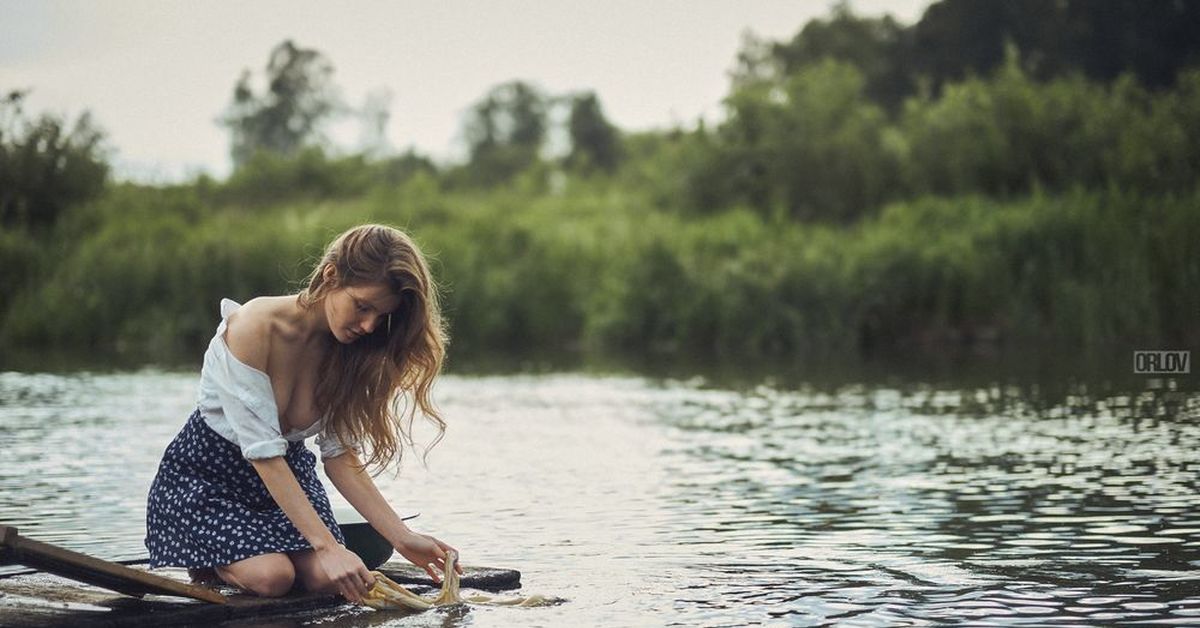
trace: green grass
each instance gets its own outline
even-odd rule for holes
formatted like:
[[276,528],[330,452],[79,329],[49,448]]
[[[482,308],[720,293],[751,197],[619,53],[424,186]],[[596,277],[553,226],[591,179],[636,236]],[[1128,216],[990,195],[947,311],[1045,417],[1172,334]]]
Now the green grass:
[[651,196],[583,182],[571,182],[561,194],[442,192],[433,181],[421,175],[399,186],[380,188],[354,199],[293,201],[272,205],[211,204],[191,186],[166,189],[118,187],[62,225],[49,246],[34,256],[29,241],[7,233],[0,241],[0,256],[20,262],[3,266],[21,288],[10,294],[0,336],[3,346],[94,349],[159,357],[201,350],[215,327],[218,300],[295,291],[328,240],[344,228],[365,221],[383,221],[409,230],[427,253],[443,290],[455,348],[459,352],[546,350],[688,352],[709,355],[790,355],[981,338],[1018,342],[1051,340],[1078,347],[1117,342],[1195,342],[1195,313],[1200,311],[1200,262],[1186,251],[1200,239],[1200,193],[1152,196],[1114,191],[1041,194],[1005,201],[973,196],[926,198],[886,205],[877,215],[847,226],[809,224],[768,218],[738,207],[698,217],[657,210]]

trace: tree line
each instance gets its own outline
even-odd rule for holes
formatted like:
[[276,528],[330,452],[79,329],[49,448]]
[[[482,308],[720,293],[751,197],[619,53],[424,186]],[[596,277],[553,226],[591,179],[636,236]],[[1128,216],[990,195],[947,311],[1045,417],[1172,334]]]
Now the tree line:
[[[342,102],[331,60],[290,40],[272,50],[263,73],[240,76],[220,123],[229,131],[235,171],[222,182],[203,176],[181,185],[148,187],[110,181],[103,134],[91,119],[25,115],[18,91],[0,103],[0,280],[0,346],[121,346],[151,353],[190,349],[210,333],[209,300],[280,291],[300,277],[279,261],[303,258],[333,230],[367,219],[409,226],[436,256],[458,347],[484,350],[513,344],[787,355],[822,348],[871,350],[907,342],[1058,339],[1078,347],[1125,340],[1196,342],[1200,267],[1187,248],[1200,239],[1200,78],[1193,39],[1179,34],[1196,19],[1196,3],[1062,0],[1056,3],[941,0],[912,26],[855,14],[843,3],[784,42],[747,39],[737,58],[721,123],[626,133],[609,123],[596,93],[551,95],[519,79],[496,85],[471,105],[463,122],[466,160],[440,164],[419,153],[379,150],[387,119],[385,92],[356,108]],[[323,128],[344,114],[362,117],[370,150],[348,152],[329,145]],[[555,133],[568,141],[555,152],[547,139]]]
[[[353,156],[393,182],[416,172],[437,173],[448,187],[507,185],[524,172],[560,168],[575,174],[613,174],[633,152],[686,139],[691,156],[678,165],[687,180],[687,205],[702,210],[744,204],[801,218],[848,220],[891,199],[970,192],[998,195],[1026,193],[1033,188],[1106,185],[1110,180],[1155,189],[1184,187],[1195,174],[1195,163],[1178,144],[1195,143],[1194,72],[1200,53],[1200,3],[1165,0],[1015,0],[1011,2],[941,0],[930,5],[918,22],[905,26],[891,17],[856,16],[848,2],[836,3],[828,16],[809,21],[790,40],[775,42],[748,37],[738,55],[726,104],[728,118],[719,125],[630,138],[610,123],[595,92],[553,95],[519,79],[495,86],[470,107],[463,123],[467,162],[439,165],[414,151],[391,156],[366,149]],[[349,114],[362,118],[365,148],[384,145],[389,95],[374,93],[357,109],[343,101],[330,58],[287,39],[271,51],[260,78],[247,69],[234,85],[230,104],[218,120],[229,133],[235,180],[279,170],[270,161],[331,162],[336,153],[324,131],[332,121]],[[21,104],[26,90],[13,90],[0,103],[0,221],[7,226],[51,224],[64,207],[91,198],[103,190],[109,170],[103,132],[86,112],[72,124],[56,115],[25,116]],[[559,120],[568,143],[562,155],[546,155],[552,117]],[[1157,151],[1140,144],[1166,140],[1173,145]]]

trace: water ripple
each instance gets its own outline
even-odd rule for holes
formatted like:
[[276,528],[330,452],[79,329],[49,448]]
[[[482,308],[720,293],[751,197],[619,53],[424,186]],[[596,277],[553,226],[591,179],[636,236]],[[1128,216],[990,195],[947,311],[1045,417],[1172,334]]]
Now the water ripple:
[[[529,590],[568,597],[572,602],[549,610],[481,609],[436,617],[378,618],[388,625],[746,625],[923,625],[947,622],[1059,625],[1200,623],[1200,501],[1197,497],[1200,395],[1162,388],[1097,396],[1083,387],[1055,400],[1035,388],[999,384],[960,391],[917,385],[902,389],[849,385],[830,390],[759,387],[735,391],[710,387],[703,381],[557,375],[444,378],[436,391],[451,428],[423,468],[417,456],[407,456],[398,475],[379,476],[381,489],[403,513],[423,513],[413,524],[458,546],[466,563],[518,567]],[[192,409],[195,374],[148,373],[56,375],[0,373],[0,424],[7,428],[0,464],[0,519],[33,536],[113,559],[141,556],[145,494],[162,450]],[[333,625],[364,625],[361,612],[303,619]],[[334,494],[335,509],[346,514],[349,505]],[[418,438],[427,441],[433,432],[418,425]]]

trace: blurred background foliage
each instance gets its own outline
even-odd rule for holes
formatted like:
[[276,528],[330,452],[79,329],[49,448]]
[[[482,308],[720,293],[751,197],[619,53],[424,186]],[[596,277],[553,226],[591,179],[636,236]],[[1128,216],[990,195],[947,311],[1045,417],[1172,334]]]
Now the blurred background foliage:
[[599,96],[589,92],[554,95],[518,79],[496,86],[469,108],[463,123],[467,160],[443,165],[412,151],[397,155],[380,147],[351,154],[328,143],[321,128],[337,115],[363,115],[382,137],[386,95],[356,113],[339,101],[331,61],[288,40],[270,53],[264,90],[256,93],[247,73],[239,81],[221,122],[229,131],[235,172],[223,182],[203,176],[179,185],[145,186],[110,179],[103,133],[85,113],[76,121],[25,114],[14,91],[0,105],[0,347],[109,351],[163,361],[196,356],[212,334],[220,297],[240,299],[296,289],[328,238],[350,225],[376,220],[408,229],[431,257],[444,291],[456,355],[547,350],[801,357],[820,353],[1053,344],[1075,350],[1114,344],[1193,346],[1200,342],[1200,64],[1200,3],[1154,0],[985,2],[940,0],[914,25],[858,16],[844,3],[781,43],[747,37],[735,64],[722,123],[625,133],[606,120]]

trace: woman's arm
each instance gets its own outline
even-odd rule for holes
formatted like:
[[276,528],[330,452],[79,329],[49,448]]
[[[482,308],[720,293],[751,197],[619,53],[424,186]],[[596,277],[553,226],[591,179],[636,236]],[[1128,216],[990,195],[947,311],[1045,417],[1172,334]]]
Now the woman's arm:
[[339,592],[349,601],[359,602],[375,580],[358,557],[338,543],[333,535],[321,520],[284,458],[273,457],[249,461],[262,479],[272,497],[303,537],[312,545],[318,561],[331,581],[335,583]]
[[[425,570],[435,582],[440,582],[441,576],[437,570],[445,567],[446,551],[458,551],[433,537],[416,533],[409,529],[382,495],[368,473],[362,468],[360,460],[353,450],[348,451],[324,461],[324,467],[327,475],[339,491],[362,516],[406,559]],[[456,571],[461,574],[461,566],[456,566]]]

